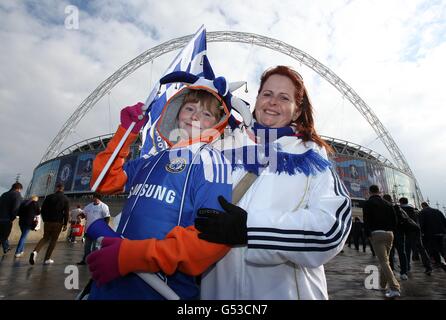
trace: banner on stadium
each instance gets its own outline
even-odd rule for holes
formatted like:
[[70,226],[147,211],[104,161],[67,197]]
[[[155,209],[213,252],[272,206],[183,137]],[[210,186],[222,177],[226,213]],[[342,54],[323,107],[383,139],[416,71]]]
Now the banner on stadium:
[[368,182],[367,178],[365,165],[365,161],[347,157],[336,157],[333,159],[336,163],[336,170],[341,179],[344,183],[348,190],[352,198],[367,199],[368,197]]
[[68,156],[60,160],[60,164],[57,176],[56,183],[63,183],[65,192],[67,192],[71,191],[73,182],[75,168],[77,160],[77,155],[73,156]]
[[93,161],[96,155],[95,153],[87,153],[79,156],[77,166],[73,191],[90,191],[90,181],[92,173]]

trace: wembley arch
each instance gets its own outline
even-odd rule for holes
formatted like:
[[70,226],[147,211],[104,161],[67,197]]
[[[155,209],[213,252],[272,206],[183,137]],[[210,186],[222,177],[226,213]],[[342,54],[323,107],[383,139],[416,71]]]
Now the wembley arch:
[[[343,97],[347,98],[371,126],[390,154],[394,162],[395,167],[414,179],[416,192],[419,199],[423,199],[418,183],[403,154],[388,131],[365,101],[344,81],[331,70],[313,57],[305,52],[279,40],[256,34],[232,31],[216,31],[207,33],[207,42],[222,42],[243,43],[266,48],[285,54],[310,68],[337,89]],[[65,140],[87,112],[92,109],[97,102],[115,86],[138,68],[164,54],[181,48],[186,45],[193,35],[188,35],[167,41],[144,52],[124,65],[99,85],[76,109],[63,126],[47,148],[39,164],[41,164],[57,156]]]

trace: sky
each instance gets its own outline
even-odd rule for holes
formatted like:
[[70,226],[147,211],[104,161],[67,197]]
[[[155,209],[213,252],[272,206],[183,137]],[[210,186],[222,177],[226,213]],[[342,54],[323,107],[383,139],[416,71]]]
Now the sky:
[[[18,176],[26,189],[36,168],[50,143],[83,100],[106,79],[122,66],[145,51],[172,39],[193,34],[203,23],[208,31],[236,31],[253,33],[285,42],[315,58],[343,80],[367,103],[398,145],[416,177],[424,197],[434,206],[438,202],[441,210],[446,204],[445,116],[446,96],[444,75],[446,71],[446,5],[445,1],[399,0],[349,0],[285,0],[277,1],[255,0],[200,1],[196,0],[67,1],[57,0],[29,1],[1,0],[0,5],[0,111],[0,192],[7,190]],[[392,160],[390,155],[372,128],[356,108],[316,72],[283,54],[250,44],[228,43],[208,43],[208,55],[216,74],[225,76],[229,81],[248,80],[249,93],[236,93],[254,105],[259,76],[264,69],[279,64],[291,65],[302,74],[315,110],[316,128],[320,134],[350,141],[371,149]],[[114,132],[119,122],[119,111],[125,106],[146,100],[154,82],[161,76],[177,52],[171,52],[143,66],[119,83],[91,109],[69,135],[62,149],[85,139]]]

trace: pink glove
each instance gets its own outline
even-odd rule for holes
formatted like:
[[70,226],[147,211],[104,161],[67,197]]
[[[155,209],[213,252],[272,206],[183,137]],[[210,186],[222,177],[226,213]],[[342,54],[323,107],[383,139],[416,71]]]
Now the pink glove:
[[87,256],[87,262],[93,279],[97,282],[98,286],[100,286],[120,277],[121,277],[119,270],[119,252],[122,241],[122,238],[115,238],[105,237],[102,242],[102,246],[100,250],[94,251]]
[[132,133],[138,133],[145,124],[147,120],[147,116],[146,116],[144,111],[142,111],[142,107],[145,105],[141,102],[140,102],[133,106],[128,106],[122,109],[120,114],[121,126],[127,129],[129,128],[132,122],[137,122],[132,130]]

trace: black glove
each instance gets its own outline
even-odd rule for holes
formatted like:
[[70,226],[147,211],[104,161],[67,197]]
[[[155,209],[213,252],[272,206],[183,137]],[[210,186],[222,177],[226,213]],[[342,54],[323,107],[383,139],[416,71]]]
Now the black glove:
[[247,212],[241,208],[228,202],[224,197],[220,196],[218,198],[221,207],[226,211],[224,212],[212,209],[204,208],[199,209],[195,221],[195,226],[201,233],[197,236],[201,239],[211,242],[232,245],[247,244],[247,228],[246,224],[247,218]]

